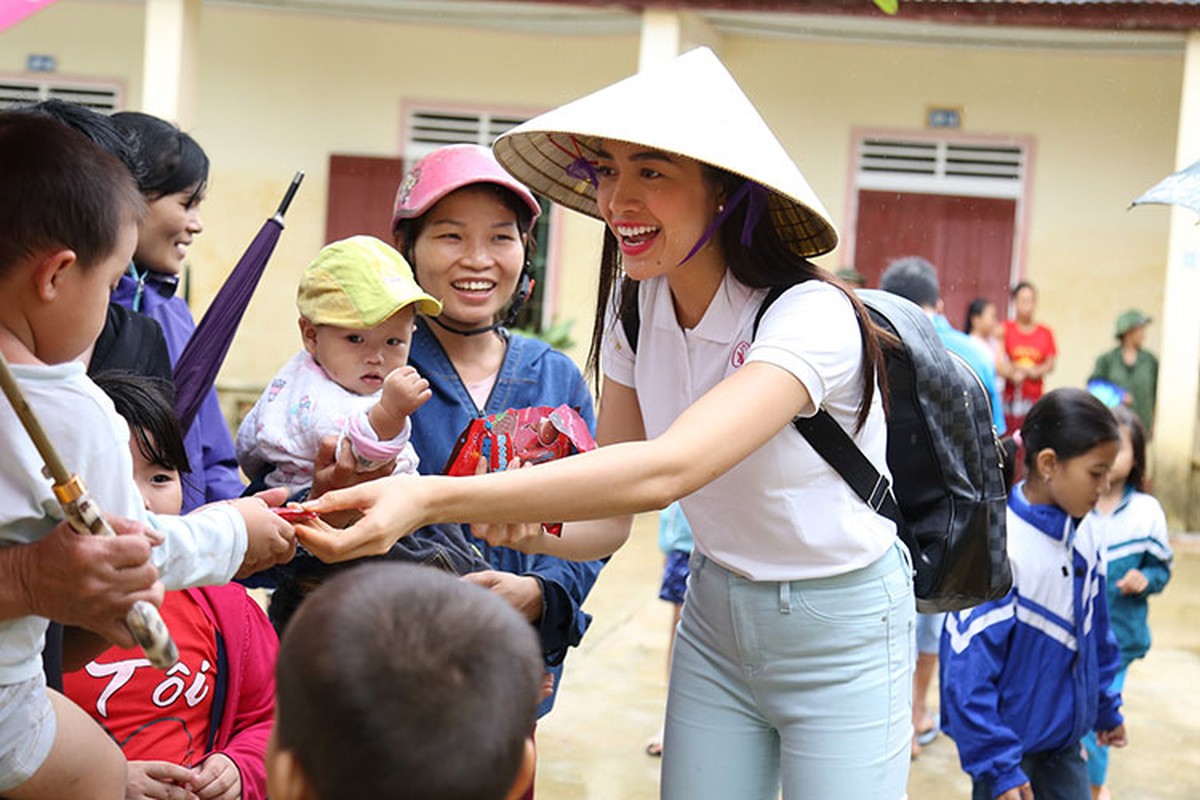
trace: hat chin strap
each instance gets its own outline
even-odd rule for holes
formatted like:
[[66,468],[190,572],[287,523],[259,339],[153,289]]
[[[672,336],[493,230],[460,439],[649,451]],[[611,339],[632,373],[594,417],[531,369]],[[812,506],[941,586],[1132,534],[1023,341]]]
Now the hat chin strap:
[[504,327],[504,321],[494,323],[488,326],[467,330],[462,330],[451,327],[442,321],[436,316],[431,317],[426,317],[427,320],[436,324],[445,331],[462,336],[473,336],[495,330]]
[[437,316],[426,317],[447,332],[463,336],[472,336],[503,328],[511,327],[514,323],[531,294],[535,282],[526,268],[522,272],[518,288],[514,296],[508,312],[504,319],[487,326],[466,330],[462,330],[449,326]]

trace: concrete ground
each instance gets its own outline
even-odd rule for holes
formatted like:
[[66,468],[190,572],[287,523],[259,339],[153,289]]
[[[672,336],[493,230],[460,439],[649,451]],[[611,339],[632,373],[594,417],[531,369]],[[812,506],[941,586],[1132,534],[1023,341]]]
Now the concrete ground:
[[[656,598],[663,559],[657,548],[655,515],[640,517],[631,540],[607,565],[585,607],[595,617],[582,645],[569,656],[556,708],[538,727],[539,760],[536,795],[540,800],[651,800],[658,797],[658,759],[643,754],[645,741],[660,725],[665,695],[665,665],[671,606]],[[1173,539],[1176,555],[1176,573],[1163,595],[1150,601],[1154,645],[1146,659],[1132,665],[1124,694],[1130,744],[1111,758],[1109,786],[1114,800],[1197,800],[1200,796],[1200,536]],[[943,736],[927,747],[912,767],[908,793],[913,800],[970,797],[970,781],[960,769],[954,743]]]

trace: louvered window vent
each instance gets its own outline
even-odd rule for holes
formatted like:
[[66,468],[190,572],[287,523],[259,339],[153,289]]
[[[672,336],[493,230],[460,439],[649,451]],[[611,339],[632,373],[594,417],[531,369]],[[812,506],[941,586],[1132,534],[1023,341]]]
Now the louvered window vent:
[[525,121],[523,118],[486,112],[431,110],[413,110],[408,116],[408,137],[405,148],[406,159],[417,159],[437,148],[449,144],[471,143],[489,147],[496,137]]
[[878,138],[864,138],[860,143],[858,158],[858,188],[870,190],[888,190],[959,195],[1002,197],[1019,197],[1024,182],[1026,159],[1025,147],[1018,144],[959,143],[947,141],[918,141]]
[[121,95],[119,87],[113,85],[22,80],[18,79],[0,79],[0,109],[40,102],[49,99],[58,99],[79,104],[102,113],[112,113],[121,109]]

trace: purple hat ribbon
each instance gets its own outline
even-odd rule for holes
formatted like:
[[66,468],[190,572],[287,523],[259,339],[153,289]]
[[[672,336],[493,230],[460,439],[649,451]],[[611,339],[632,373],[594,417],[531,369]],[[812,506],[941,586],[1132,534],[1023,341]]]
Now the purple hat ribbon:
[[748,248],[752,245],[753,232],[765,212],[769,191],[759,183],[746,179],[730,198],[705,232],[685,257],[676,266],[681,266],[692,258],[711,238],[738,206],[749,197],[748,207],[742,228],[740,239],[742,245]]
[[598,176],[594,168],[594,163],[582,155],[580,144],[574,135],[569,135],[570,140],[573,147],[573,151],[564,146],[555,140],[552,134],[547,134],[548,141],[566,155],[575,159],[565,167],[566,174],[578,180],[588,181],[596,190],[599,183]]

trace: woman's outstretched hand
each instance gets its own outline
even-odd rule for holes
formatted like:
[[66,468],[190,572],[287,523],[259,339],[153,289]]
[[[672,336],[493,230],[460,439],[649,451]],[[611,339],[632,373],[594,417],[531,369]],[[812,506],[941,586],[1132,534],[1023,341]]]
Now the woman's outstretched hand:
[[324,516],[335,512],[356,511],[362,514],[361,518],[347,529],[336,528],[321,519],[300,521],[295,525],[297,539],[310,552],[324,562],[331,563],[386,553],[397,540],[425,524],[420,515],[421,509],[419,485],[422,479],[418,476],[394,475],[347,488],[327,492],[317,499],[304,503],[303,507]]
[[[471,525],[471,534],[488,542],[492,547],[505,547],[529,553],[538,553],[537,545],[543,536],[541,523],[516,523],[512,524],[496,523],[475,523]],[[487,474],[489,470],[487,459],[481,458],[478,463],[475,474],[480,475]],[[518,469],[525,466],[519,458],[515,458],[507,465],[506,470]]]

